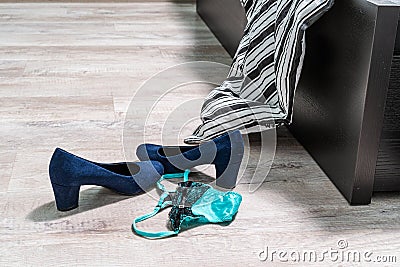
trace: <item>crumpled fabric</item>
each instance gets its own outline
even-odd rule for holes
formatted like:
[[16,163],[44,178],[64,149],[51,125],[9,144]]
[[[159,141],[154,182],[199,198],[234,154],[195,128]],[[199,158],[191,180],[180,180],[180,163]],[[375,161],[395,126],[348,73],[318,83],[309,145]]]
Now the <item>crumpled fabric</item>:
[[172,208],[169,214],[169,228],[173,231],[179,231],[183,228],[189,228],[200,224],[229,222],[233,220],[240,206],[242,200],[242,196],[235,192],[225,192],[217,190],[206,184],[189,181],[180,183],[174,196],[172,202]]
[[[188,169],[183,173],[164,174],[157,183],[157,187],[162,193],[156,207],[150,213],[134,218],[132,225],[132,230],[137,234],[143,237],[151,239],[155,239],[168,237],[176,235],[182,230],[189,229],[201,225],[209,223],[217,223],[228,224],[232,222],[238,211],[243,197],[238,193],[229,191],[225,192],[218,190],[207,184],[187,180],[190,172]],[[137,224],[138,223],[153,217],[167,207],[172,207],[168,215],[169,218],[168,223],[169,231],[151,232],[138,229]],[[184,178],[183,182],[178,183],[178,188],[174,191],[168,191],[161,182],[166,179],[174,179],[176,178]]]
[[241,0],[246,13],[247,21],[243,36],[233,60],[227,79],[218,87],[212,90],[205,99],[202,107],[200,117],[202,122],[192,134],[183,141],[188,144],[196,144],[210,140],[228,131],[239,129],[248,132],[258,132],[269,129],[277,125],[290,124],[292,120],[293,101],[295,92],[301,72],[305,51],[305,30],[333,5],[333,0]]

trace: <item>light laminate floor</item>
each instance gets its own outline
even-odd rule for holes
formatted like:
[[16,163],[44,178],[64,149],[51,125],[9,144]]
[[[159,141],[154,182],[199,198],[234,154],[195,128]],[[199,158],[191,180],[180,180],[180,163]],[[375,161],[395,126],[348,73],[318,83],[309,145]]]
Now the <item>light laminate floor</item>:
[[[377,194],[369,206],[350,206],[308,154],[285,129],[280,129],[275,161],[265,183],[254,193],[250,193],[246,179],[235,189],[243,195],[243,202],[235,221],[228,226],[208,225],[183,232],[177,237],[158,241],[146,240],[132,234],[130,226],[133,218],[151,210],[155,204],[153,199],[146,195],[131,197],[116,195],[108,190],[89,186],[82,191],[79,209],[65,213],[56,212],[48,176],[48,162],[55,147],[60,146],[72,152],[95,161],[111,162],[124,160],[122,134],[127,107],[131,98],[142,83],[155,73],[173,65],[189,61],[206,60],[229,64],[230,58],[195,12],[194,3],[174,1],[141,2],[133,3],[0,3],[0,266],[267,266],[309,266],[396,266],[400,265],[400,196],[396,194]],[[378,256],[397,256],[397,263],[343,262],[326,257],[323,262],[283,262],[277,258],[260,261],[260,252],[268,247],[270,251],[296,252],[315,251],[321,254],[326,250],[372,252],[371,260]],[[168,212],[164,212],[153,220],[142,224],[143,229],[164,229]],[[165,114],[176,104],[173,99],[165,104]],[[200,87],[192,92],[201,96],[207,92]],[[248,167],[250,171],[256,164],[250,160]],[[338,248],[347,242],[347,248]]]

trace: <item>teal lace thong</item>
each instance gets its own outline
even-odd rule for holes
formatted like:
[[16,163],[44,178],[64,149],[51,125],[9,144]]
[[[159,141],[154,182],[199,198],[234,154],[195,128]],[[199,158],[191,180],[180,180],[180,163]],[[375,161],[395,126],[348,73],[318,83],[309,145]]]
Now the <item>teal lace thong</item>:
[[[238,211],[242,198],[240,194],[231,191],[225,192],[215,189],[210,185],[198,182],[188,181],[189,169],[183,173],[173,174],[164,174],[157,183],[157,187],[162,191],[159,202],[152,212],[135,218],[132,225],[133,229],[138,235],[149,238],[162,238],[178,234],[182,229],[186,229],[195,226],[208,223],[216,223],[231,222]],[[154,216],[163,209],[171,206],[168,223],[169,231],[157,232],[149,232],[138,229],[136,224]],[[183,178],[183,182],[179,183],[175,191],[168,191],[161,182],[166,179],[174,179],[177,178]]]

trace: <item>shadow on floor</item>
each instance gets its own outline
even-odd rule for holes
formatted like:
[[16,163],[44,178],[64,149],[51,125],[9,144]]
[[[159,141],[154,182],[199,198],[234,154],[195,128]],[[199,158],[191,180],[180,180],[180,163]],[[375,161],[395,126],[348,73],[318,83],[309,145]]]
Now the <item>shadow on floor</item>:
[[[134,197],[134,196],[121,195],[110,190],[106,188],[99,187],[95,187],[91,188],[81,191],[80,194],[79,204],[78,208],[65,212],[61,212],[56,209],[55,201],[49,202],[40,206],[36,208],[27,215],[26,219],[36,222],[52,221],[84,212],[105,206]],[[196,181],[205,183],[209,183],[215,180],[214,178],[203,173],[199,172],[192,172],[189,179]],[[177,178],[175,183],[179,182]]]
[[[200,81],[210,81],[210,75],[214,75],[213,77],[224,81],[228,74],[232,60],[231,56],[229,54],[220,43],[201,17],[197,14],[195,1],[188,0],[184,1],[176,0],[170,0],[169,2],[176,4],[177,22],[178,24],[188,25],[182,29],[189,32],[192,37],[193,45],[183,45],[177,50],[170,48],[161,48],[163,56],[175,58],[179,58],[187,62],[198,62],[198,64],[187,65],[198,77]],[[214,68],[221,68],[217,71],[211,71],[207,67],[209,66],[200,62],[206,62],[217,63]],[[189,9],[182,9],[181,6],[186,4],[193,4],[193,7]]]
[[[301,145],[296,140],[285,127],[281,127],[276,130],[278,135],[277,149],[273,164],[270,172],[265,180],[259,190],[260,193],[277,195],[282,200],[281,205],[289,205],[291,209],[298,211],[301,215],[298,219],[303,223],[307,223],[310,227],[314,227],[320,231],[329,232],[333,235],[346,231],[355,231],[400,229],[400,192],[374,192],[371,204],[367,205],[355,206],[350,205],[331,181],[318,165]],[[251,177],[258,162],[254,160],[250,162],[246,175]],[[277,203],[270,208],[280,208]],[[256,139],[253,146],[260,145]]]
[[56,209],[55,201],[49,202],[40,206],[36,208],[27,215],[26,219],[36,222],[50,221],[66,217],[101,207],[105,206],[125,200],[134,196],[120,195],[108,189],[104,188],[95,187],[84,190],[80,192],[80,197],[79,204],[78,208],[65,212],[61,212]]

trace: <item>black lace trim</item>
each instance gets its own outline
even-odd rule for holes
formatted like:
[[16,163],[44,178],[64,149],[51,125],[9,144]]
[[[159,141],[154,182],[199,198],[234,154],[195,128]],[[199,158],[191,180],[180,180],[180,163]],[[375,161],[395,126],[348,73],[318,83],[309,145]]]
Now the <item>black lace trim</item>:
[[205,184],[191,181],[179,183],[176,191],[173,196],[172,203],[173,207],[169,213],[169,226],[171,230],[175,231],[179,230],[182,222],[185,218],[189,216],[194,218],[199,216],[194,215],[191,208],[194,203],[211,187]]
[[192,213],[191,207],[180,208],[175,206],[174,205],[169,213],[169,228],[174,231],[176,231],[180,229],[181,222],[187,217],[189,216],[193,217],[197,217]]

